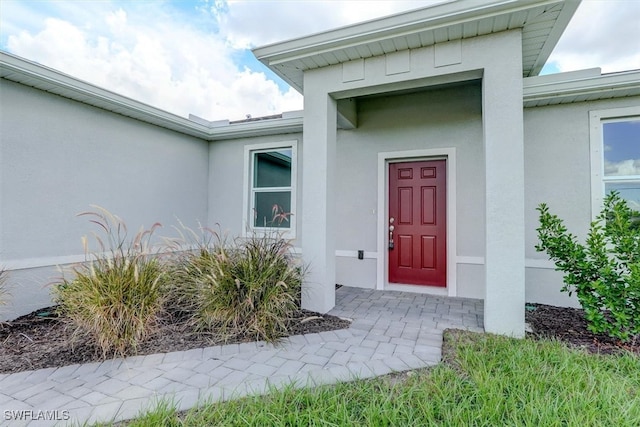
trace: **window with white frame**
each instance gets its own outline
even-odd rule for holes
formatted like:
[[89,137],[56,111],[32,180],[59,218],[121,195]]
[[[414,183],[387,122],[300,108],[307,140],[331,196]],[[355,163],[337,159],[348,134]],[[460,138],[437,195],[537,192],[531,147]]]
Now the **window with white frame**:
[[285,234],[289,237],[295,237],[295,190],[297,145],[296,140],[282,143],[253,145],[245,147],[245,177],[247,184],[245,188],[246,193],[245,202],[247,217],[247,223],[252,231],[266,231],[274,229]]
[[617,191],[633,210],[640,211],[640,106],[620,109],[591,112],[591,146],[593,175],[592,182],[593,204],[592,214],[595,216],[601,209],[603,198],[612,191]]

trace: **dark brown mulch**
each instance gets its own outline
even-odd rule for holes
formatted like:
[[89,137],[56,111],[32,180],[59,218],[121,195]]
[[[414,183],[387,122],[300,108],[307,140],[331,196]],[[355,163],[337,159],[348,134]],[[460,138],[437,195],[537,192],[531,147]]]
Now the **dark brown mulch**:
[[[101,352],[85,337],[73,336],[73,331],[69,324],[57,317],[53,308],[46,308],[21,317],[13,321],[0,324],[0,373],[12,373],[21,371],[99,361],[103,360]],[[137,350],[137,355],[143,355],[185,350],[216,345],[226,343],[222,337],[212,334],[194,332],[185,321],[174,320],[161,322],[156,333],[140,345]],[[290,319],[289,331],[291,335],[311,333],[348,328],[351,321],[332,316],[301,310]],[[245,336],[226,341],[232,343],[255,341],[255,337]]]
[[[67,324],[59,319],[51,308],[40,310],[7,323],[0,323],[0,373],[8,373],[57,366],[98,361],[102,360],[101,354],[86,338],[78,337],[72,341],[72,331]],[[640,341],[625,344],[606,336],[593,334],[589,331],[581,309],[558,307],[540,304],[527,304],[526,320],[533,329],[528,335],[534,338],[539,337],[554,338],[594,353],[609,354],[627,350],[640,355]],[[138,348],[139,355],[176,351],[215,345],[223,343],[221,337],[211,334],[195,333],[183,322],[175,321],[171,322],[167,321],[159,325],[158,331]],[[347,328],[351,322],[335,317],[301,310],[291,321],[290,334],[294,335]],[[246,342],[254,340],[254,337],[237,337],[234,342]]]
[[640,339],[629,343],[623,343],[616,339],[603,335],[595,334],[588,330],[583,309],[558,307],[540,304],[526,304],[525,319],[534,332],[527,334],[533,337],[554,338],[569,344],[573,347],[582,348],[592,353],[607,354],[617,353],[626,350],[640,355]]

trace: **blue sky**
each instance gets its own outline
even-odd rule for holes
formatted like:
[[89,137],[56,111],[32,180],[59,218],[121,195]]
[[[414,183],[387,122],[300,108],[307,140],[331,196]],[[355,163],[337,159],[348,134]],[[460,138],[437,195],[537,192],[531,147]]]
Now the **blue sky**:
[[[435,0],[381,1],[324,1],[140,0],[136,1],[106,0],[0,0],[0,49],[17,55],[182,116],[192,113],[210,120],[238,119],[250,114],[254,117],[302,109],[302,98],[254,58],[250,48],[433,4]],[[608,72],[640,68],[640,0],[584,0],[548,62],[545,73],[599,67]]]

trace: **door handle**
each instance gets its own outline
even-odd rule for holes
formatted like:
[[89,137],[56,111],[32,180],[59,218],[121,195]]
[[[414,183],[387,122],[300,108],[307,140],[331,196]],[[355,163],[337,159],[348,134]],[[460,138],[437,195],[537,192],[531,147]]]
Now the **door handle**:
[[388,249],[390,250],[394,249],[393,231],[394,231],[395,228],[393,224],[394,222],[394,218],[392,217],[390,217],[389,222],[390,223],[389,228],[389,240]]

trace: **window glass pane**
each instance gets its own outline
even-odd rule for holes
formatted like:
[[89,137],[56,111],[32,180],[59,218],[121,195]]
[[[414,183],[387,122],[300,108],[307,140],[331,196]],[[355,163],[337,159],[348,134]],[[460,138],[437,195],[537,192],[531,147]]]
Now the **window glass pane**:
[[254,188],[277,187],[291,187],[291,175],[292,149],[282,149],[266,152],[256,153],[254,159]]
[[261,227],[290,228],[291,196],[291,191],[286,191],[282,192],[256,192],[254,203],[254,227]]
[[640,175],[640,119],[633,120],[603,123],[603,130],[604,176],[627,176]]
[[608,194],[612,191],[617,191],[623,199],[627,201],[628,206],[632,209],[640,212],[640,181],[633,182],[605,182],[605,193]]

